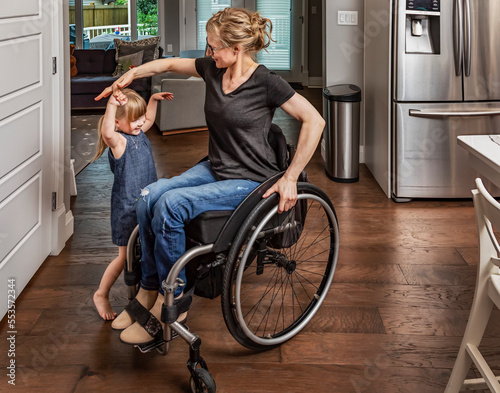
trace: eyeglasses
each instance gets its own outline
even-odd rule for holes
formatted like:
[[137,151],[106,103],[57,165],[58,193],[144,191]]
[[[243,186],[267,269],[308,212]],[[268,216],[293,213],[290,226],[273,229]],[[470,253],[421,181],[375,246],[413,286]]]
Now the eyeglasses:
[[208,38],[206,42],[208,48],[213,54],[217,51],[224,48],[226,47],[224,45],[219,47],[215,47],[215,48],[211,46],[208,42]]

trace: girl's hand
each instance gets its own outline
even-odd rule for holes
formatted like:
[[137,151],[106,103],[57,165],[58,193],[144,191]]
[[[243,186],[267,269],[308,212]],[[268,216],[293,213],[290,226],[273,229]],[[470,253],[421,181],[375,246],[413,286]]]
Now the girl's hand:
[[125,95],[121,94],[124,96],[120,99],[122,100],[117,99],[114,95],[111,95],[108,101],[108,104],[113,105],[118,107],[119,106],[125,105],[127,103],[127,99]]
[[168,100],[172,100],[173,98],[173,93],[167,92],[160,92],[152,95],[151,98],[158,101],[166,99]]

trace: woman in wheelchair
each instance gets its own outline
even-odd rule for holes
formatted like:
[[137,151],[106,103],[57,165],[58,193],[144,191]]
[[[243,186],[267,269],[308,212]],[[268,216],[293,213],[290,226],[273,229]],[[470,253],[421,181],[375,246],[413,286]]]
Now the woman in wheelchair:
[[[262,196],[266,198],[275,193],[279,194],[278,213],[290,210],[297,203],[297,180],[313,154],[321,136],[325,124],[323,118],[309,102],[293,90],[288,83],[262,65],[256,63],[254,54],[270,45],[272,26],[270,20],[244,9],[226,8],[213,16],[207,23],[207,57],[197,59],[169,58],[156,60],[130,70],[104,91],[96,100],[112,94],[120,101],[123,97],[121,90],[135,79],[168,71],[193,76],[201,76],[206,82],[205,114],[209,133],[209,149],[208,160],[199,163],[181,175],[168,179],[161,179],[146,188],[137,204],[137,212],[142,253],[141,263],[142,273],[139,290],[132,309],[140,308],[139,315],[148,310],[159,321],[163,299],[161,284],[167,277],[173,265],[185,251],[185,224],[207,210],[234,210],[245,197],[261,183],[280,172],[275,152],[267,141],[275,109],[279,107],[302,123],[296,153],[287,170]],[[125,309],[112,323],[114,329],[123,329],[120,338],[124,343],[143,344],[154,340],[146,323],[138,323]],[[182,288],[177,288],[174,295],[178,298],[182,296]],[[186,278],[183,270],[179,276],[185,283]],[[185,321],[185,315],[181,315],[178,320]]]

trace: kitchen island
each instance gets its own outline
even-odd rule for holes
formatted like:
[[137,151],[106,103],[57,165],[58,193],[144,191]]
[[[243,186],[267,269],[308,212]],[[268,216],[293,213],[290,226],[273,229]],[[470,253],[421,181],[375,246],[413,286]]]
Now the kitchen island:
[[500,135],[463,135],[457,137],[458,144],[466,150],[469,154],[469,159],[472,167],[498,187],[500,187]]

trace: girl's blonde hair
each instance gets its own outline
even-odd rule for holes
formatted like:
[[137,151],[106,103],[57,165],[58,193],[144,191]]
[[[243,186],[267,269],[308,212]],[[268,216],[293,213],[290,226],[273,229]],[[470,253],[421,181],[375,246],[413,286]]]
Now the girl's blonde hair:
[[[127,97],[127,104],[117,107],[116,115],[116,119],[121,119],[126,118],[129,123],[131,123],[146,114],[147,109],[147,105],[145,101],[138,93],[131,89],[125,89],[121,92]],[[104,152],[107,146],[104,141],[102,135],[102,125],[104,117],[103,115],[99,120],[98,125],[98,138],[96,152],[92,162],[100,158]]]
[[251,12],[242,8],[228,8],[219,11],[210,18],[206,25],[206,29],[207,33],[213,33],[217,35],[225,47],[230,47],[239,44],[247,51],[251,53],[255,53],[263,49],[267,48],[272,40],[271,36],[272,30],[272,23],[269,19],[261,17],[258,12]]

